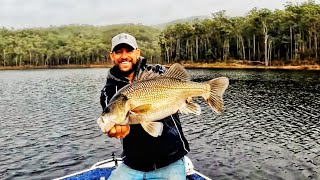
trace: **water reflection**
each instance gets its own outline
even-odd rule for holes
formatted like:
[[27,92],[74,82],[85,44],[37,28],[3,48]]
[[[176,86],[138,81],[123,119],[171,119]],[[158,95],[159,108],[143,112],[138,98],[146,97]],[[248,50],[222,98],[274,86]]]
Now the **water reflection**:
[[[197,70],[188,70],[194,81],[205,81],[218,76],[226,76],[230,78],[230,85],[224,97],[226,108],[225,112],[217,116],[201,98],[193,99],[202,106],[202,114],[198,116],[183,116],[183,127],[191,149],[189,156],[192,160],[196,169],[214,179],[320,179],[320,131],[319,126],[320,108],[320,84],[319,71],[233,70],[219,69],[215,70],[205,69]],[[78,171],[89,167],[96,162],[110,157],[113,151],[119,156],[121,152],[121,145],[118,140],[105,137],[96,126],[96,119],[101,111],[99,103],[100,91],[105,82],[106,69],[73,69],[71,70],[39,70],[17,71],[0,71],[0,120],[1,124],[0,151],[1,158],[0,165],[0,179],[49,179]]]
[[[220,71],[205,70],[199,73],[201,79],[208,79],[207,73],[211,77],[218,75],[225,75],[231,78],[231,82],[225,97],[226,109],[225,113],[221,116],[213,116],[208,112],[201,115],[200,119],[204,120],[205,124],[197,127],[201,134],[195,133],[194,138],[198,141],[192,141],[191,147],[203,147],[196,153],[191,152],[198,161],[195,162],[196,166],[208,169],[207,174],[215,179],[312,179],[319,179],[319,173],[320,154],[319,125],[320,110],[319,85],[319,77],[317,72],[285,71],[249,71],[235,70],[230,72]],[[189,127],[193,123],[191,119],[185,126]],[[194,77],[198,78],[195,70]],[[187,130],[193,134],[192,129]]]

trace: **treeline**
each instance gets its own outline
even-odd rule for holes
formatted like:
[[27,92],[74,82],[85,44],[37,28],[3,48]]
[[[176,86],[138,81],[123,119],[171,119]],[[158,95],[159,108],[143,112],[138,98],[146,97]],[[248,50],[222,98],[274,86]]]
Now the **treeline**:
[[160,30],[146,26],[130,24],[120,25],[103,26],[99,27],[86,25],[70,25],[57,27],[41,28],[20,29],[18,30],[2,28],[0,30],[0,66],[22,66],[26,65],[37,66],[65,65],[70,64],[82,65],[87,64],[102,64],[109,63],[112,61],[108,61],[111,44],[111,38],[115,35],[121,32],[127,32],[136,36],[140,49],[142,49],[143,55],[148,57],[153,61],[157,61],[156,57],[160,57],[160,51],[158,43],[158,37]]
[[168,63],[189,61],[194,62],[224,62],[228,60],[263,63],[267,66],[279,64],[312,63],[320,63],[320,5],[311,0],[301,4],[286,3],[284,10],[253,9],[244,16],[238,17],[229,17],[222,11],[211,14],[213,18],[169,25],[163,30],[139,24],[134,24],[103,26],[72,25],[44,28],[14,29],[0,28],[0,66],[22,66],[26,65],[37,66],[44,66],[74,64],[78,65],[91,64],[104,64],[109,63],[109,50],[111,46],[111,38],[122,31],[134,35],[137,39],[143,56],[148,57],[150,63]]
[[231,59],[254,62],[261,62],[267,66],[273,64],[273,61],[283,64],[290,63],[290,64],[301,63],[319,63],[320,47],[320,5],[315,3],[315,1],[310,1],[300,4],[286,3],[284,10],[279,10],[271,11],[267,9],[253,9],[243,17],[229,17],[222,11],[212,14],[214,18],[188,23],[181,23],[169,26],[160,35],[161,56],[169,63],[183,61],[185,60],[193,62],[219,62]]

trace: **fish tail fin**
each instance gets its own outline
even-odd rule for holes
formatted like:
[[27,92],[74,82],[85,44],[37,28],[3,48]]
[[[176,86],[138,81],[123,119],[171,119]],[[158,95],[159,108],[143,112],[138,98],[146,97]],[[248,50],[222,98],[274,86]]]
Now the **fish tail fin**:
[[210,94],[208,98],[206,99],[208,103],[213,110],[218,113],[220,113],[223,111],[224,107],[224,103],[222,97],[229,84],[229,79],[226,77],[220,77],[211,80],[207,82],[210,86]]

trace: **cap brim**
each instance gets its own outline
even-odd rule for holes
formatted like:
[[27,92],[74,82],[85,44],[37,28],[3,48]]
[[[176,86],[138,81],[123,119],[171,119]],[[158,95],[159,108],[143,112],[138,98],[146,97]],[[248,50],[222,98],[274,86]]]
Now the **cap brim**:
[[114,50],[117,46],[124,45],[124,44],[129,46],[133,48],[133,49],[137,49],[135,46],[129,43],[125,42],[121,43],[119,43],[112,48],[111,51],[115,51]]

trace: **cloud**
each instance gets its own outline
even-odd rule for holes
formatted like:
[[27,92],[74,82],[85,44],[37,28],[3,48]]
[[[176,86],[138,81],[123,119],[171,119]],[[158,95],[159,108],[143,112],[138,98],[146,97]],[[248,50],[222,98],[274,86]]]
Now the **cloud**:
[[[226,10],[227,14],[232,16],[243,15],[251,10],[253,7],[275,9],[275,8],[282,9],[287,0],[284,0],[209,0],[125,0],[119,1],[97,0],[15,0],[0,0],[0,26],[19,28],[40,26],[45,27],[52,25],[79,24],[105,25],[109,24],[130,23],[140,23],[149,25],[163,23],[180,18],[184,18],[192,16],[207,15],[222,10]],[[297,0],[298,3],[304,2],[304,0]]]

